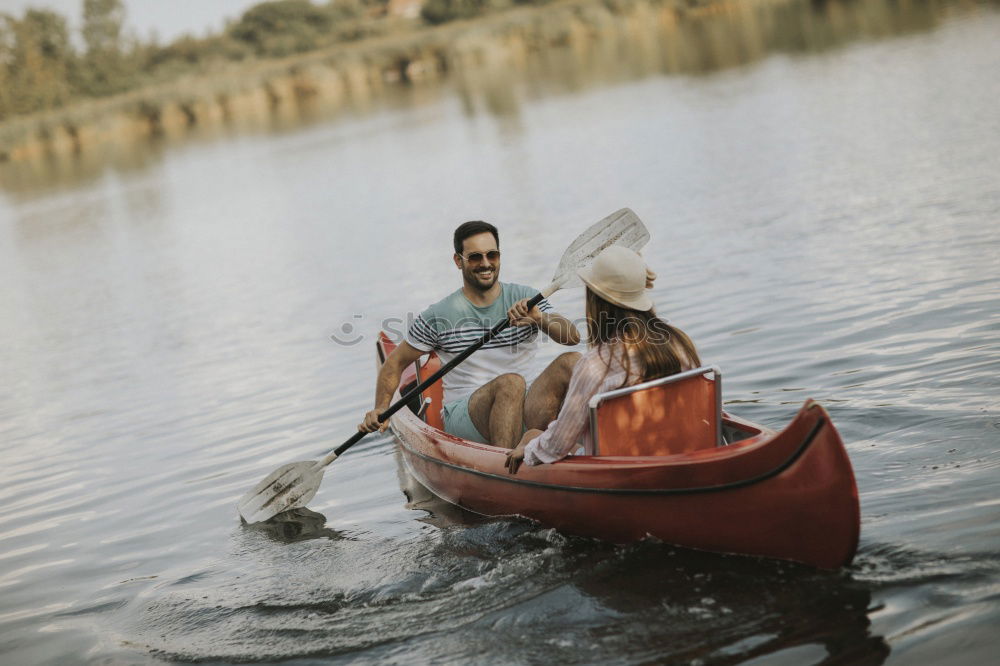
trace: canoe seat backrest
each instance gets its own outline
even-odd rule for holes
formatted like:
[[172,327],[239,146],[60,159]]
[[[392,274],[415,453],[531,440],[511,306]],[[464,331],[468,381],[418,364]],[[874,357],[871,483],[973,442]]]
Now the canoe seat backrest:
[[591,403],[592,424],[596,431],[595,444],[597,456],[658,456],[679,454],[714,447],[720,444],[721,424],[721,376],[717,368],[707,367],[632,387],[628,389],[595,396]]
[[[422,399],[431,398],[432,402],[428,405],[424,413],[425,422],[435,428],[443,430],[444,426],[441,411],[443,404],[443,380],[439,380],[423,391]],[[440,369],[441,363],[436,353],[431,352],[423,363],[419,366],[418,373],[419,380],[422,381]]]

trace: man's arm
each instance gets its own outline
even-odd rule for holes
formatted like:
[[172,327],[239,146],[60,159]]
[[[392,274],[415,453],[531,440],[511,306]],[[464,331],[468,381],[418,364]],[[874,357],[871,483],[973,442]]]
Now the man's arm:
[[380,424],[377,417],[389,407],[393,395],[399,384],[402,371],[410,364],[416,361],[424,352],[403,341],[388,356],[379,371],[376,384],[375,399],[375,406],[366,415],[363,423],[358,426],[359,431],[365,432],[384,431],[388,425],[388,420]]
[[537,305],[529,312],[527,308],[527,299],[523,299],[513,305],[507,314],[513,325],[518,326],[535,324],[552,339],[558,343],[569,346],[580,344],[580,337],[579,332],[571,322],[561,315],[549,312],[542,312]]
[[563,316],[556,313],[546,312],[541,312],[538,327],[552,339],[558,343],[569,346],[574,346],[580,343],[581,340],[579,332],[572,322]]

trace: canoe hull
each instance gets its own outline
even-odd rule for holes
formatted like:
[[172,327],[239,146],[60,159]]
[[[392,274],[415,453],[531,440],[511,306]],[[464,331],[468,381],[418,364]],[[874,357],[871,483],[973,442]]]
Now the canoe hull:
[[521,515],[568,533],[624,543],[652,536],[666,542],[690,548],[792,560],[822,568],[836,568],[850,563],[856,551],[860,527],[859,501],[853,473],[845,448],[825,409],[808,400],[790,424],[777,433],[729,415],[723,420],[729,426],[760,433],[744,441],[722,447],[671,456],[629,457],[575,456],[551,465],[524,466],[513,476],[505,471],[506,450],[457,438],[428,425],[407,408],[391,418],[391,427],[399,441],[404,461],[413,476],[435,494],[449,502],[486,516]]

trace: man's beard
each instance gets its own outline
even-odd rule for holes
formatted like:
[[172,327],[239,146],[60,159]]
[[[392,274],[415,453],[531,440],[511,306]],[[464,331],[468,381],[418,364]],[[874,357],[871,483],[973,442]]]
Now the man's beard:
[[492,278],[487,283],[480,280],[477,276],[477,272],[483,269],[479,268],[474,269],[467,267],[463,271],[465,282],[472,288],[484,292],[489,290],[497,282],[499,271],[498,267],[492,266]]

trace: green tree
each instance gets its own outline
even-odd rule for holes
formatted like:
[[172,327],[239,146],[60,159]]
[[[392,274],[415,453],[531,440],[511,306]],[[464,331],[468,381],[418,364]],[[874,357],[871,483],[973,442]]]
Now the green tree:
[[136,82],[137,65],[129,57],[122,31],[126,11],[121,0],[83,0],[83,34],[86,50],[75,79],[78,89],[87,95],[98,96],[113,94],[131,88]]
[[331,39],[330,32],[334,22],[335,13],[331,7],[321,7],[314,5],[308,0],[271,0],[254,6],[247,10],[237,22],[230,26],[229,33],[233,38],[248,45],[259,56],[281,56],[313,49],[329,43]]
[[469,18],[485,12],[494,4],[502,5],[506,3],[492,3],[488,0],[426,0],[421,10],[421,17],[430,24],[438,24],[453,20]]
[[14,37],[12,27],[13,18],[4,14],[0,14],[0,122],[14,113],[13,100],[12,64],[14,56]]
[[88,52],[97,52],[120,51],[122,44],[122,28],[125,17],[125,9],[121,0],[83,0],[83,16],[84,22],[82,33]]
[[18,113],[25,113],[57,107],[65,103],[71,95],[68,73],[75,57],[70,42],[65,20],[54,12],[42,10],[27,10],[20,21],[8,16],[3,17],[4,28],[0,37],[0,87],[3,91],[0,95],[0,117]]

